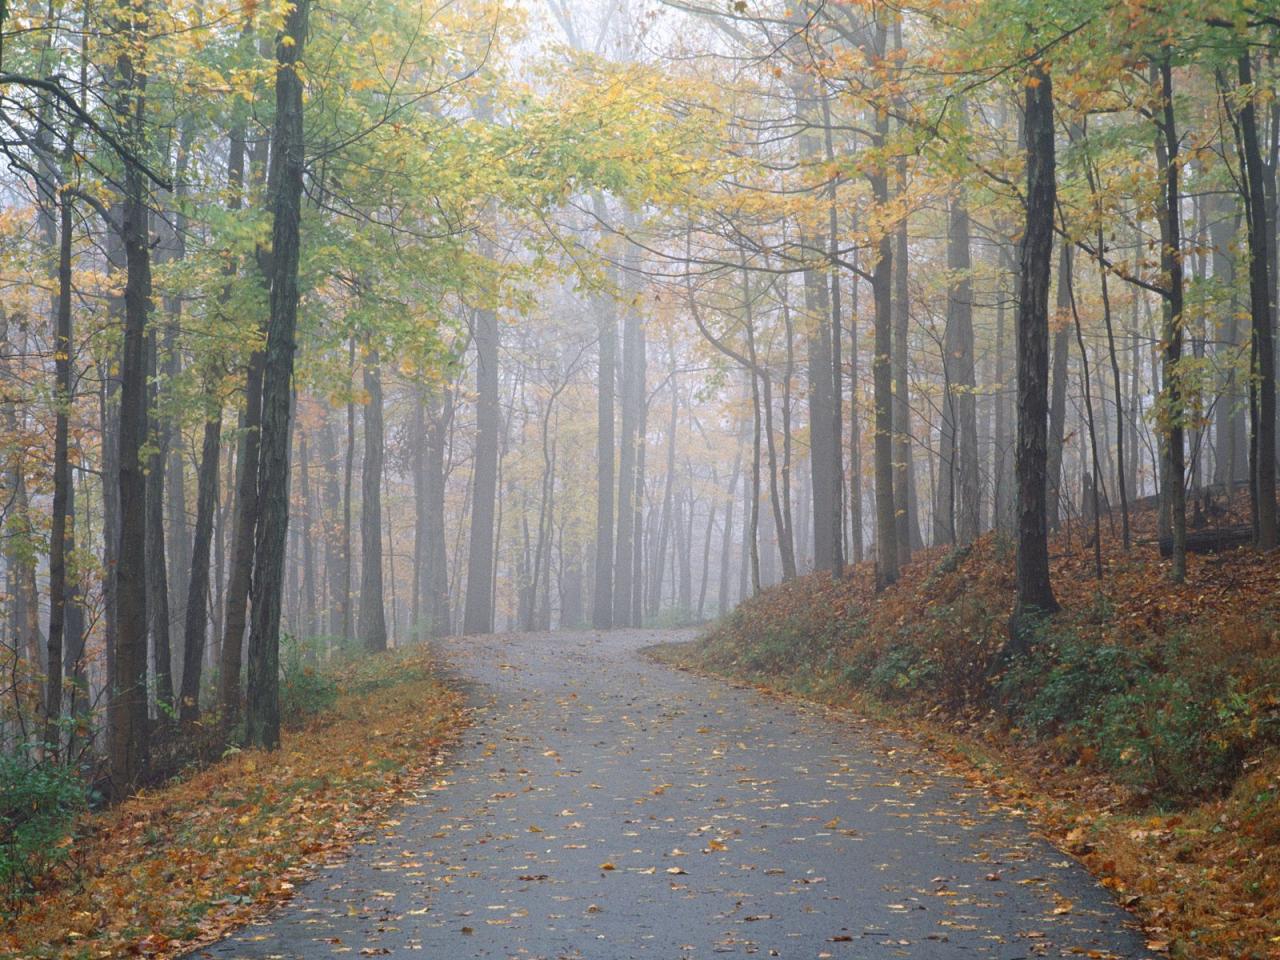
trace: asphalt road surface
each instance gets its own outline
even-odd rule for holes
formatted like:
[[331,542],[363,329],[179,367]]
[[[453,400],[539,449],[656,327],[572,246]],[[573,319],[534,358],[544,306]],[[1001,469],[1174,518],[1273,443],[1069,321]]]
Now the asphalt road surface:
[[924,752],[873,727],[653,664],[639,652],[649,644],[683,635],[640,630],[465,638],[445,647],[454,672],[470,687],[476,720],[439,776],[342,862],[326,866],[286,907],[194,957],[251,960],[377,956],[401,958],[554,958],[698,960],[722,955],[797,958],[1145,958],[1142,937],[1102,887],[1069,858],[1032,836],[1028,826],[980,790],[941,771]]

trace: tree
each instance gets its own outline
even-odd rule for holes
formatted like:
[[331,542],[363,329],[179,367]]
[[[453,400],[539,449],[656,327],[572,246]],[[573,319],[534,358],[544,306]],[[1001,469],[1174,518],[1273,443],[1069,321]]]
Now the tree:
[[[1277,544],[1276,519],[1276,397],[1272,270],[1275,253],[1271,247],[1275,224],[1268,223],[1268,212],[1274,205],[1267,197],[1267,168],[1262,161],[1255,104],[1257,93],[1253,79],[1252,55],[1247,48],[1236,59],[1242,101],[1238,120],[1245,184],[1243,192],[1249,243],[1249,293],[1253,365],[1256,372],[1256,406],[1253,421],[1251,482],[1255,507],[1255,540],[1260,549],[1273,549]],[[1176,191],[1176,171],[1170,159],[1170,194]],[[1166,110],[1167,123],[1172,124],[1172,106]],[[1269,173],[1274,181],[1274,159]]]
[[499,407],[499,329],[496,311],[485,306],[475,311],[474,339],[476,350],[476,382],[477,386],[475,460],[473,472],[473,491],[466,601],[463,629],[464,634],[480,634],[493,632],[494,510],[497,492],[500,414]]
[[301,199],[305,162],[303,80],[297,68],[307,35],[310,0],[296,0],[276,41],[276,109],[269,186],[272,214],[272,240],[270,260],[270,309],[265,350],[258,486],[260,512],[255,541],[252,587],[253,610],[248,649],[248,687],[244,736],[248,745],[270,749],[278,748],[280,735],[278,662],[285,551],[287,540],[291,400],[299,292],[298,271],[300,252]]
[[383,589],[383,553],[382,549],[383,521],[381,501],[384,444],[383,415],[383,397],[377,349],[370,349],[363,365],[366,400],[364,418],[364,454],[362,466],[361,552],[362,571],[358,635],[366,649],[372,652],[386,650],[388,641]]
[[[118,800],[132,792],[145,774],[149,750],[146,679],[148,608],[146,561],[147,541],[146,487],[142,459],[147,429],[146,332],[151,310],[151,268],[146,187],[142,172],[133,164],[125,164],[119,225],[126,265],[118,447],[119,532],[114,594],[118,632],[111,665],[109,712],[111,793]],[[131,148],[139,151],[144,145],[146,110],[145,79],[132,51],[147,29],[146,18],[132,18],[121,29],[125,41],[116,57],[117,111],[126,121]]]
[[1172,533],[1172,579],[1180,584],[1186,577],[1186,515],[1184,425],[1187,409],[1181,368],[1184,315],[1184,274],[1180,217],[1181,206],[1179,144],[1173,97],[1172,70],[1172,50],[1167,47],[1155,68],[1158,78],[1160,105],[1156,146],[1157,162],[1163,173],[1164,184],[1163,203],[1159,209],[1161,241],[1161,271],[1164,277],[1164,322],[1162,331],[1164,392],[1160,414],[1163,436],[1164,479],[1161,504]]
[[[594,583],[592,606],[592,626],[596,629],[607,629],[613,625],[613,518],[615,443],[615,419],[614,400],[616,376],[617,326],[616,312],[612,298],[601,296],[599,308],[596,456],[597,509],[596,513]],[[594,197],[598,217],[602,219],[603,203],[598,194]]]
[[1019,258],[1017,333],[1017,440],[1015,468],[1017,483],[1016,601],[1010,625],[1013,648],[1024,648],[1030,643],[1038,620],[1059,610],[1050,580],[1047,534],[1046,498],[1048,343],[1048,304],[1056,195],[1056,160],[1052,77],[1042,63],[1033,61],[1026,79],[1025,110],[1026,165],[1025,224]]

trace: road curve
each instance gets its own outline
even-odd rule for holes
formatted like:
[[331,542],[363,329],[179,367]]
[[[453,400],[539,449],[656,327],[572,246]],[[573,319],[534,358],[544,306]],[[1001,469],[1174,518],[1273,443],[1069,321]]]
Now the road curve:
[[554,958],[700,960],[725,954],[793,958],[1145,958],[1141,934],[1086,871],[1045,843],[979,789],[946,774],[920,750],[865,723],[845,723],[819,711],[655,665],[639,653],[645,645],[683,635],[636,630],[463,638],[445,646],[453,671],[470,687],[476,722],[442,769],[446,771],[342,862],[328,866],[283,909],[194,956],[219,960],[308,960],[348,955],[405,958]]

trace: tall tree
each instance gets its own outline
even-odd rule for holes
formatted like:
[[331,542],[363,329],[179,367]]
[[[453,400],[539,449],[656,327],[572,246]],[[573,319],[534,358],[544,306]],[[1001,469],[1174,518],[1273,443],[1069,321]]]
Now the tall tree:
[[1050,529],[1055,531],[1061,523],[1063,492],[1063,458],[1066,428],[1066,401],[1069,376],[1069,357],[1070,329],[1069,318],[1073,263],[1071,243],[1064,239],[1060,247],[1053,343],[1052,370],[1047,448],[1047,516]]
[[71,502],[73,492],[69,452],[69,417],[73,395],[72,372],[72,251],[73,211],[70,191],[58,193],[58,241],[57,292],[54,303],[55,415],[53,494],[49,558],[49,595],[50,611],[47,643],[44,741],[56,755],[60,749],[61,731],[64,639],[68,622],[68,607],[76,603],[74,587],[69,582],[67,558],[74,550],[74,514]]
[[[1260,549],[1273,549],[1277,544],[1276,497],[1276,416],[1275,361],[1272,272],[1275,252],[1271,249],[1276,225],[1269,221],[1268,183],[1273,194],[1276,189],[1275,146],[1277,131],[1272,130],[1273,144],[1270,170],[1262,161],[1255,102],[1258,97],[1253,78],[1252,56],[1247,47],[1237,58],[1237,73],[1244,100],[1238,115],[1246,186],[1244,192],[1249,248],[1249,285],[1253,364],[1257,370],[1256,409],[1251,447],[1253,454],[1251,477],[1256,518],[1255,539]],[[1170,192],[1176,191],[1176,173],[1170,166]]]
[[1017,439],[1016,456],[1017,500],[1016,601],[1010,628],[1013,649],[1024,649],[1031,643],[1037,620],[1059,609],[1051,586],[1047,538],[1046,497],[1048,350],[1048,305],[1056,198],[1056,159],[1052,78],[1042,62],[1034,61],[1026,79],[1025,110],[1026,168],[1025,223],[1020,251],[1017,329]]
[[492,307],[481,307],[475,313],[474,340],[476,351],[476,384],[477,388],[475,454],[466,600],[463,628],[464,634],[485,634],[493,631],[494,549],[495,512],[498,478],[500,413],[499,402],[499,330],[497,312]]
[[[615,399],[617,336],[617,316],[612,298],[602,297],[599,302],[598,377],[597,384],[596,483],[597,494],[596,509],[594,581],[592,607],[592,626],[596,629],[607,629],[613,625],[613,523],[615,440]],[[604,204],[597,193],[596,200],[598,215]]]
[[361,584],[358,632],[360,642],[372,653],[387,649],[387,627],[385,613],[383,570],[381,488],[384,458],[383,400],[378,350],[370,348],[363,365],[363,375],[366,400],[364,407],[364,453],[362,465],[361,546]]
[[260,512],[255,541],[252,588],[252,619],[248,649],[245,738],[248,745],[270,749],[278,748],[280,735],[279,692],[279,638],[288,519],[288,485],[292,386],[299,291],[301,200],[305,162],[303,80],[297,68],[306,39],[310,0],[297,0],[286,16],[283,31],[276,37],[276,103],[269,182],[273,225],[270,264],[270,310],[265,351],[258,491]]
[[1167,517],[1172,537],[1172,580],[1182,582],[1186,575],[1186,514],[1184,424],[1187,408],[1181,368],[1184,315],[1184,273],[1181,231],[1181,204],[1179,144],[1173,95],[1172,66],[1173,50],[1166,47],[1156,67],[1161,108],[1158,114],[1157,160],[1163,175],[1162,202],[1158,208],[1161,237],[1161,270],[1164,276],[1164,320],[1162,333],[1164,394],[1160,412],[1163,437],[1164,481],[1162,493],[1162,509]]
[[199,698],[208,622],[206,600],[208,595],[214,514],[218,497],[218,473],[222,427],[221,399],[211,386],[207,391],[211,395],[203,426],[201,456],[197,479],[197,497],[196,520],[192,549],[192,560],[185,611],[183,667],[179,700],[179,716],[185,722],[193,721],[199,717]]

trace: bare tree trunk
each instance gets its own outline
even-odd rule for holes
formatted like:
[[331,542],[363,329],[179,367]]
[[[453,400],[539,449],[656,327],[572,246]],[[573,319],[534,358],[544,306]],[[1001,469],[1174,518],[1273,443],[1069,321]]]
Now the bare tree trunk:
[[[699,623],[704,620],[705,604],[708,588],[710,571],[711,548],[715,527],[718,503],[713,495],[709,501],[702,557],[701,574],[696,613],[696,619]],[[719,478],[713,466],[712,471],[712,489],[718,489]]]
[[[192,549],[192,562],[185,613],[184,652],[180,699],[180,717],[183,722],[192,722],[199,717],[199,696],[206,638],[206,599],[208,595],[213,517],[218,497],[218,477],[222,422],[221,400],[214,396],[210,400],[203,432],[201,462],[198,474],[196,526]],[[208,392],[215,392],[211,384]]]
[[849,353],[850,410],[849,423],[849,507],[851,536],[851,558],[854,563],[861,563],[864,558],[862,499],[862,466],[859,359],[857,318],[858,312],[858,278],[855,272],[850,281],[849,338],[850,347]]
[[741,447],[739,443],[727,493],[728,499],[724,527],[722,532],[717,604],[717,615],[722,617],[727,614],[729,609],[730,565],[732,551],[734,524],[734,511],[736,504],[737,486],[741,471]]
[[367,651],[376,652],[387,649],[387,627],[385,614],[383,571],[381,487],[384,454],[383,401],[377,349],[370,349],[363,365],[363,380],[367,401],[364,408],[364,455],[362,461],[361,544],[361,583],[358,638]]
[[[671,527],[674,490],[676,432],[678,424],[679,399],[674,372],[670,381],[671,405],[667,436],[666,472],[661,516],[658,527],[657,544],[649,583],[647,608],[651,618],[659,612],[661,597],[661,587],[664,557]],[[671,360],[674,371],[675,358],[672,354]]]
[[813,499],[813,536],[815,569],[838,574],[843,564],[837,562],[837,545],[834,537],[837,493],[833,488],[836,438],[832,436],[833,410],[832,353],[828,320],[830,313],[829,290],[825,273],[816,269],[807,269],[804,274],[807,335],[805,339],[807,349],[811,484]]
[[1215,409],[1214,433],[1216,454],[1214,480],[1230,491],[1232,484],[1246,476],[1245,459],[1247,448],[1245,407],[1247,402],[1237,376],[1241,334],[1237,317],[1238,303],[1235,280],[1235,260],[1231,247],[1239,228],[1240,214],[1236,205],[1214,200],[1209,227],[1213,278],[1228,292],[1228,301],[1220,319],[1221,341],[1215,351],[1216,365],[1220,372],[1217,388],[1218,400]]
[[312,510],[310,449],[306,431],[299,431],[298,446],[301,514],[301,522],[299,530],[302,552],[302,614],[299,630],[304,637],[313,638],[318,634],[317,613],[318,586],[315,573],[314,539],[312,533]]
[[170,432],[169,419],[159,416],[158,354],[156,334],[153,329],[148,335],[147,354],[149,409],[149,422],[152,428],[151,448],[145,480],[146,520],[146,576],[152,641],[153,669],[157,704],[162,722],[167,719],[174,705],[174,688],[172,676],[172,656],[164,523],[164,491]]
[[[1237,59],[1240,87],[1250,92],[1239,115],[1247,185],[1245,210],[1249,239],[1249,276],[1253,352],[1257,374],[1257,415],[1254,422],[1252,447],[1254,454],[1251,472],[1255,505],[1255,539],[1260,550],[1276,547],[1276,438],[1275,357],[1272,305],[1272,243],[1274,224],[1268,222],[1268,206],[1255,112],[1251,55],[1247,50]],[[1171,198],[1176,197],[1176,141],[1171,141],[1170,152],[1169,189]],[[1172,138],[1172,106],[1166,109],[1166,138]],[[1167,93],[1170,82],[1167,62],[1162,68]]]
[[[342,527],[343,581],[340,601],[342,621],[341,638],[350,641],[355,635],[355,617],[352,587],[354,576],[354,562],[352,547],[352,506],[354,482],[356,435],[356,408],[354,397],[350,396],[346,404],[345,433],[345,449],[343,473],[342,512]],[[348,342],[348,386],[353,389],[356,366],[356,346],[354,336]]]
[[[616,387],[617,321],[615,302],[611,297],[599,297],[596,302],[599,313],[599,341],[597,395],[597,471],[596,475],[597,497],[594,578],[592,605],[592,626],[599,631],[613,626],[614,494],[615,422],[614,397]],[[598,192],[594,197],[597,215],[603,220],[603,201]]]
[[1058,606],[1051,587],[1048,557],[1046,503],[1048,340],[1048,306],[1056,197],[1053,89],[1050,75],[1036,61],[1026,88],[1025,124],[1027,148],[1026,220],[1020,254],[1017,336],[1018,362],[1018,432],[1016,456],[1018,533],[1015,575],[1017,594],[1011,625],[1011,644],[1014,650],[1025,650],[1033,640],[1035,626],[1041,617],[1057,612]]
[[997,391],[995,396],[993,478],[994,489],[992,526],[998,530],[1010,530],[1013,511],[1013,496],[1012,459],[1010,455],[1011,441],[1009,435],[1007,389],[1005,298],[1007,294],[1002,283],[996,293],[995,379]]
[[427,435],[428,439],[426,460],[427,478],[427,532],[425,588],[431,636],[443,636],[451,633],[448,565],[445,538],[445,465],[447,444],[454,413],[453,388],[445,386],[432,408]]
[[249,359],[245,385],[246,401],[241,415],[231,553],[226,595],[223,636],[219,677],[219,708],[224,729],[229,732],[238,722],[240,716],[242,659],[248,615],[247,605],[252,575],[255,537],[259,511],[258,476],[265,352],[257,349]]
[[464,634],[482,634],[493,632],[494,542],[500,423],[498,358],[499,340],[498,322],[495,310],[485,308],[476,311],[475,334],[474,338],[477,354],[477,385],[475,459],[466,599],[463,629]]
[[969,243],[969,216],[963,194],[956,200],[951,213],[951,230],[949,267],[957,272],[951,305],[955,311],[947,328],[954,336],[951,358],[955,374],[951,379],[953,392],[957,393],[959,452],[957,523],[956,537],[960,543],[967,544],[979,535],[982,510],[979,476],[976,406],[976,379],[972,314],[972,285]]
[[279,747],[279,634],[288,515],[290,416],[298,298],[301,203],[305,157],[303,83],[296,67],[305,43],[310,0],[297,0],[286,16],[283,33],[277,38],[276,103],[270,177],[273,220],[270,281],[270,307],[263,386],[259,481],[260,520],[256,535],[252,588],[253,606],[248,653],[246,723],[246,743],[271,750]]
[[633,309],[627,309],[623,325],[623,359],[621,375],[621,436],[618,481],[616,557],[614,565],[613,626],[632,626],[631,600],[635,575],[634,555],[636,470],[639,427],[639,406],[642,401],[640,379],[641,330],[639,317]]
[[[75,551],[73,492],[69,455],[69,417],[73,396],[72,371],[72,238],[73,222],[70,192],[59,194],[57,293],[55,300],[54,340],[55,374],[55,426],[53,480],[54,485],[49,554],[49,591],[50,613],[47,643],[44,743],[55,757],[59,754],[61,743],[60,723],[62,712],[64,636],[69,620],[68,607],[77,603],[77,592],[67,575],[67,557]],[[77,637],[67,647],[79,642]]]
[[[1158,69],[1163,108],[1156,156],[1165,174],[1165,201],[1160,210],[1161,240],[1161,267],[1168,286],[1165,301],[1163,375],[1165,390],[1165,408],[1160,415],[1165,422],[1165,479],[1162,497],[1168,513],[1173,542],[1171,578],[1179,584],[1186,579],[1186,534],[1184,430],[1185,404],[1179,368],[1182,350],[1183,302],[1183,271],[1181,238],[1178,142],[1173,101],[1171,53],[1167,49]],[[1270,473],[1274,479],[1274,457],[1270,457]],[[1272,540],[1274,545],[1274,518]]]
[[[832,175],[829,191],[829,206],[828,229],[830,289],[830,329],[832,392],[831,458],[833,510],[831,518],[834,549],[832,572],[835,577],[843,577],[846,552],[844,529],[844,471],[842,446],[843,430],[843,378],[840,268],[837,263],[839,251],[838,191],[839,175]],[[824,87],[822,98],[826,156],[828,163],[835,165],[829,98]]]
[[[687,499],[687,515],[683,508],[677,512],[676,535],[676,549],[679,575],[677,608],[683,620],[688,620],[692,612],[692,527],[695,508],[695,502],[691,496]],[[684,503],[686,497],[682,496],[679,502]]]
[[[893,341],[892,287],[894,237],[890,231],[882,228],[878,246],[878,258],[873,269],[872,284],[875,307],[875,350],[872,362],[875,424],[874,457],[877,557],[876,580],[878,590],[897,582],[899,574],[899,534],[896,513],[894,454]],[[887,170],[880,164],[869,175],[875,203],[882,209],[888,208],[889,196]],[[887,112],[877,110],[872,147],[882,149],[887,138],[889,122]],[[873,54],[884,56],[888,31],[877,14]]]
[[[144,775],[148,760],[147,661],[148,598],[146,581],[147,519],[145,479],[141,459],[147,432],[146,331],[151,308],[151,265],[145,190],[141,172],[132,165],[126,167],[121,232],[125,250],[126,270],[124,348],[122,354],[118,478],[120,513],[120,538],[114,577],[118,635],[113,663],[116,672],[109,680],[108,720],[110,731],[111,790],[113,798],[122,799],[133,791]],[[141,136],[145,103],[140,80],[127,53],[120,56],[116,65],[122,88],[122,105],[136,136]]]
[[1095,579],[1101,581],[1103,576],[1101,548],[1101,505],[1100,494],[1102,483],[1102,475],[1092,395],[1092,387],[1089,361],[1073,289],[1068,288],[1074,329],[1078,348],[1080,352],[1090,454],[1090,470],[1085,475],[1085,501],[1084,510],[1092,521],[1093,529],[1092,536],[1095,567]]
[[646,344],[643,328],[638,326],[638,366],[636,387],[638,408],[638,426],[637,430],[634,487],[633,549],[630,624],[637,627],[643,624],[643,554],[644,502],[646,467],[648,405],[646,391]]
[[912,428],[908,372],[908,339],[910,315],[908,226],[905,218],[896,228],[892,242],[895,246],[891,271],[893,287],[891,296],[892,350],[892,387],[894,502],[898,558],[899,564],[909,562],[913,548],[921,543],[918,512],[915,496],[914,441]]
[[1063,240],[1060,249],[1055,321],[1057,325],[1053,341],[1053,361],[1047,456],[1047,518],[1051,530],[1057,530],[1061,521],[1062,477],[1062,464],[1065,430],[1066,396],[1068,373],[1070,327],[1063,321],[1070,309],[1070,295],[1073,261],[1070,241]]

